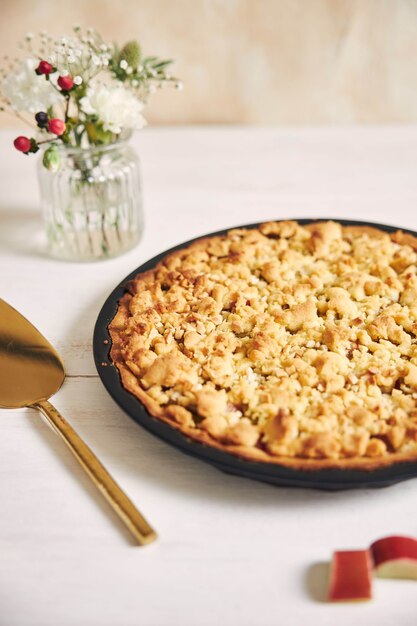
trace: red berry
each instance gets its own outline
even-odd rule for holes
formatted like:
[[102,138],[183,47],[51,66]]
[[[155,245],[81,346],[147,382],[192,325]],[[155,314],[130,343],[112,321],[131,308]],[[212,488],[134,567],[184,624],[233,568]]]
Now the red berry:
[[24,136],[18,136],[14,141],[14,147],[19,151],[26,153],[30,150],[31,146],[31,144],[30,139]]
[[71,76],[60,76],[57,82],[60,88],[64,91],[69,91],[73,88],[74,84],[74,82]]
[[57,118],[54,118],[48,121],[48,130],[52,133],[58,136],[62,135],[65,131],[66,130],[66,126],[64,121]]
[[49,75],[53,70],[53,66],[48,62],[44,60],[41,60],[37,68],[36,67],[36,72],[39,74]]

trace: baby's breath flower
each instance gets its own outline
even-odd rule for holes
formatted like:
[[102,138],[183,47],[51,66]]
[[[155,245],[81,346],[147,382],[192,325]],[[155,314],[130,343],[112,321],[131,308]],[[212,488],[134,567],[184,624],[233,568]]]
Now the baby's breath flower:
[[79,85],[81,85],[83,81],[82,77],[78,75],[74,77],[74,84]]
[[122,59],[119,64],[120,68],[126,70],[128,68],[128,64],[126,60],[124,59]]
[[26,59],[24,62],[8,75],[1,85],[1,92],[14,110],[23,111],[33,113],[45,110],[50,106],[56,104],[60,97],[48,80],[46,82],[44,76],[40,76],[36,74],[35,69],[38,64],[38,59]]

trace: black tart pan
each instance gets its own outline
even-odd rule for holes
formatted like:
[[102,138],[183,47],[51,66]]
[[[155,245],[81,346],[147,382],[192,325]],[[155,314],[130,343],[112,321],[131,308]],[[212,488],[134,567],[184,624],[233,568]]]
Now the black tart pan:
[[[98,373],[106,389],[120,407],[139,424],[152,433],[187,454],[209,463],[224,472],[280,486],[288,486],[329,490],[385,487],[417,476],[417,461],[395,463],[389,466],[372,470],[352,469],[325,469],[299,470],[270,463],[249,461],[192,440],[173,427],[150,415],[140,401],[122,386],[117,368],[112,363],[109,356],[111,342],[108,327],[116,312],[119,300],[125,292],[125,284],[138,274],[151,269],[168,254],[187,246],[198,239],[216,235],[223,235],[233,228],[210,233],[185,242],[161,253],[135,269],[112,291],[103,305],[95,325],[93,340],[93,349],[95,362]],[[398,227],[376,223],[336,219],[341,225],[354,226],[371,226],[390,233],[397,231]],[[307,224],[320,221],[327,221],[332,218],[302,219],[295,220],[301,224]],[[257,228],[260,223],[233,227],[235,228]],[[401,228],[403,232],[417,236],[416,232]]]

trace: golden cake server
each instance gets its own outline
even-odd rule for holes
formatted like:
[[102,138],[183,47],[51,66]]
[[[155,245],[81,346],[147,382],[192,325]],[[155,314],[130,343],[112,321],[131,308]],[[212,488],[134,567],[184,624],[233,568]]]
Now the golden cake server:
[[147,544],[156,539],[156,533],[113,479],[91,450],[48,400],[63,384],[65,377],[63,364],[58,354],[52,346],[32,324],[17,311],[0,298],[0,408],[12,408],[31,407],[40,410],[52,427],[62,438],[88,475],[127,527],[140,545]]

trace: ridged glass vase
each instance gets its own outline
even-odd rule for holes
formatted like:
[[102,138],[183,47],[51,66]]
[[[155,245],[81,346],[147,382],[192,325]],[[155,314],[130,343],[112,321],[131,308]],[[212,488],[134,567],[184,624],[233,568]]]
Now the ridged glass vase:
[[46,228],[49,252],[52,257],[73,261],[91,261],[109,258],[122,254],[136,245],[141,237],[143,226],[142,198],[139,159],[126,139],[108,145],[85,148],[70,147],[63,145],[58,147],[59,167],[58,171],[51,171],[45,168],[41,158],[38,164],[38,175],[40,186],[44,223]]

